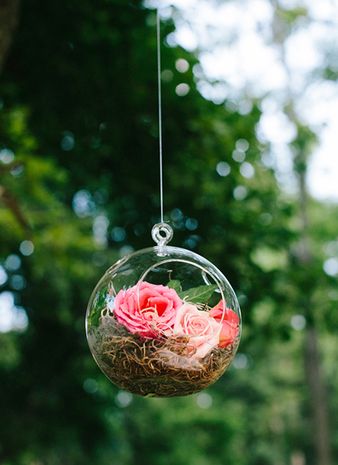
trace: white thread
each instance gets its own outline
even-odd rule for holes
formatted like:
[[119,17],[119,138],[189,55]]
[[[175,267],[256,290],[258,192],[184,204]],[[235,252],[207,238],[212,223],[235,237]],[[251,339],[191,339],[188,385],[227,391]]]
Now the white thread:
[[163,154],[162,131],[162,104],[161,81],[161,49],[160,18],[159,9],[157,9],[157,63],[158,85],[158,107],[159,129],[159,154],[160,176],[160,201],[161,223],[165,222],[164,221],[163,192]]

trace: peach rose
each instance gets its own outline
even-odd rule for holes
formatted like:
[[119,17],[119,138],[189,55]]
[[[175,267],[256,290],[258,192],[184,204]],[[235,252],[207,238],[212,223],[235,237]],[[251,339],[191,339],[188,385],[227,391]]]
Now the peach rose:
[[140,335],[145,338],[156,338],[161,334],[170,335],[175,321],[177,310],[182,305],[182,301],[179,297],[175,290],[163,285],[156,285],[146,282],[142,282],[129,289],[119,291],[114,300],[114,312],[119,323],[126,327],[131,333]]
[[[209,314],[218,322],[222,322],[222,329],[220,335],[219,347],[223,348],[233,343],[238,335],[239,331],[239,316],[231,309],[227,307],[224,313],[223,310],[223,300],[221,300],[215,307],[210,310]],[[224,319],[223,316],[223,312],[224,314]]]
[[205,311],[200,311],[194,304],[185,303],[178,309],[174,326],[173,334],[179,336],[185,336],[189,337],[189,345],[195,349],[195,353],[191,354],[193,358],[201,358],[205,357],[207,353],[219,344],[220,324]]

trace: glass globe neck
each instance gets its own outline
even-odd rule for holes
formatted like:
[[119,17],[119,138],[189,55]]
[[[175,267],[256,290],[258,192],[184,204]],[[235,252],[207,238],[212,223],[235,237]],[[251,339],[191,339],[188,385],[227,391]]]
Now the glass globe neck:
[[155,224],[152,229],[151,236],[152,234],[152,238],[159,248],[160,247],[164,247],[172,240],[173,236],[173,230],[169,224],[162,222],[161,223]]

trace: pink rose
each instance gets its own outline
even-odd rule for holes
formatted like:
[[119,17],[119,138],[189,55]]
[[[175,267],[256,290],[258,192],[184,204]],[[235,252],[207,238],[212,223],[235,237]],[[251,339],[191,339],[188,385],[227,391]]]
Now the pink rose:
[[188,344],[194,348],[195,352],[191,357],[202,358],[212,349],[219,344],[220,324],[205,311],[201,311],[194,305],[187,303],[185,303],[178,309],[173,333],[178,336],[188,336],[189,340]]
[[182,304],[182,301],[174,290],[166,286],[160,285],[156,285],[145,282],[142,282],[127,290],[120,290],[116,296],[114,302],[114,312],[119,323],[126,327],[131,333],[140,335],[145,338],[156,338],[161,334],[170,335],[174,324],[177,310]]
[[[220,338],[219,347],[223,348],[233,343],[238,335],[239,331],[239,316],[231,309],[227,307],[224,313],[223,310],[223,300],[221,300],[215,307],[210,310],[209,314],[218,322],[222,322],[222,329],[220,334]],[[223,316],[223,312],[224,314],[224,319]]]

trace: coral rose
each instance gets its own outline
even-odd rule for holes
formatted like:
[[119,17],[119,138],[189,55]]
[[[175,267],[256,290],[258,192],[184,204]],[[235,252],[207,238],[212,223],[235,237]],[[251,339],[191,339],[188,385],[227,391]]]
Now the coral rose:
[[[215,307],[210,310],[209,314],[218,322],[222,322],[222,329],[220,335],[219,347],[223,348],[233,343],[238,335],[239,331],[239,318],[237,314],[231,309],[227,308],[223,312],[223,300],[221,300]],[[224,318],[222,317],[224,313]]]
[[201,311],[194,305],[186,303],[178,309],[173,333],[178,336],[184,336],[189,338],[188,344],[196,350],[191,357],[202,358],[212,349],[219,344],[220,324],[205,311]]
[[175,290],[163,285],[156,285],[146,282],[142,282],[129,289],[119,291],[114,300],[114,312],[119,323],[126,327],[131,333],[140,335],[145,338],[156,338],[161,334],[170,335],[175,321],[177,310],[182,305],[182,301],[179,297]]

